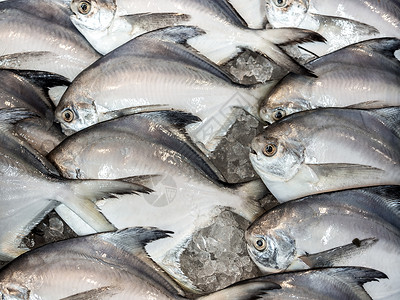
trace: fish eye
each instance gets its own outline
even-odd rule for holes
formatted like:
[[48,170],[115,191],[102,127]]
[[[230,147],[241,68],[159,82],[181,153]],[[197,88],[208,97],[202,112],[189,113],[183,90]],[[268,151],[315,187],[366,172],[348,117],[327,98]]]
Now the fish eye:
[[267,144],[263,149],[263,154],[266,156],[271,157],[276,154],[277,150],[277,146],[274,144]]
[[280,109],[277,109],[273,112],[272,117],[275,121],[277,121],[281,119],[286,116],[286,114],[285,110],[278,108]]
[[84,14],[82,15],[86,15],[90,12],[91,8],[91,3],[88,1],[80,1],[78,5],[78,9],[79,13]]
[[278,7],[282,7],[286,5],[286,0],[274,0],[275,5]]
[[262,251],[266,249],[266,241],[264,239],[260,238],[258,239],[254,242],[254,246],[258,251]]
[[73,121],[74,119],[74,114],[72,110],[70,109],[65,109],[62,113],[62,117],[64,121],[69,123]]

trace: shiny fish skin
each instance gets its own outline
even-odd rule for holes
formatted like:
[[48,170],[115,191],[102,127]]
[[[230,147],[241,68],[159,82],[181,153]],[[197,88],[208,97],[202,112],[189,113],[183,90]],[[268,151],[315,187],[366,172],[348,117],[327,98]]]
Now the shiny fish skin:
[[[96,299],[101,300],[112,299],[125,300],[174,299],[178,300],[189,299],[184,297],[184,292],[153,262],[144,249],[147,243],[160,239],[164,239],[170,236],[171,232],[159,230],[153,227],[138,227],[73,239],[54,243],[35,250],[17,259],[0,271],[0,295],[2,299],[25,300],[41,299],[45,300],[60,299]],[[268,290],[280,288],[277,284],[260,279],[259,281],[238,283],[232,286],[206,296],[199,297],[196,299],[209,300],[218,300],[229,299],[246,300],[261,296]]]
[[[2,30],[0,33],[0,66],[6,68],[33,69],[52,72],[65,76],[71,80],[80,72],[100,57],[100,56],[75,29],[70,23],[68,15],[68,8],[63,1],[36,0],[22,1],[17,1],[13,0],[0,3],[0,22]],[[39,58],[39,63],[35,62]]]
[[394,56],[394,52],[400,48],[400,40],[391,38],[384,38],[366,41],[351,45],[321,57],[305,65],[319,77],[314,78],[293,74],[289,74],[283,78],[260,104],[260,117],[265,121],[272,123],[280,119],[276,116],[282,117],[299,111],[324,107],[343,107],[347,106],[369,108],[378,108],[388,106],[400,106],[400,63]]
[[[256,30],[247,28],[242,20],[227,1],[223,0],[216,1],[204,0],[174,0],[114,1],[110,0],[96,1],[85,1],[88,12],[81,13],[78,6],[83,2],[74,0],[71,4],[71,9],[75,14],[71,16],[71,20],[78,29],[100,53],[106,54],[131,39],[145,32],[152,30],[174,25],[184,25],[195,26],[205,31],[206,35],[190,38],[188,44],[217,64],[221,64],[236,56],[243,48],[262,53],[286,69],[298,73],[309,73],[297,63],[280,48],[280,44],[303,42],[324,41],[320,36],[310,31],[295,29],[268,29]],[[165,18],[160,20],[159,16],[165,16]]]
[[60,177],[55,169],[48,161],[32,148],[13,131],[13,123],[31,116],[33,114],[22,109],[2,109],[0,113],[1,145],[0,150],[1,154],[0,168],[2,197],[0,203],[0,260],[8,261],[29,250],[20,245],[22,238],[28,234],[48,213],[60,203],[64,203],[99,231],[115,229],[94,207],[93,200],[112,196],[110,195],[143,192],[150,192],[147,188],[136,184],[119,181],[83,181],[79,180],[73,181]]
[[[366,110],[327,108],[300,112],[289,116],[267,127],[264,132],[255,138],[252,143],[250,157],[253,166],[268,188],[280,202],[282,202],[312,194],[348,188],[387,184],[400,185],[400,150],[399,126],[400,106],[373,110]],[[263,153],[268,145],[269,156]]]
[[[137,226],[155,226],[176,232],[172,238],[153,243],[148,250],[154,260],[179,279],[179,256],[184,244],[197,229],[209,226],[214,218],[220,211],[219,207],[227,207],[249,220],[253,220],[263,212],[257,201],[247,199],[248,193],[252,194],[258,192],[254,187],[244,194],[245,185],[227,185],[217,179],[216,175],[212,175],[212,165],[204,155],[198,157],[200,150],[190,145],[190,140],[182,138],[184,122],[177,124],[171,116],[190,119],[190,115],[172,111],[163,111],[151,113],[141,113],[103,122],[71,135],[49,154],[49,158],[64,176],[71,178],[100,178],[105,179],[141,175],[159,175],[150,186],[154,191],[153,198],[145,197],[138,199],[123,197],[118,201],[108,201],[100,206],[103,214],[118,228]],[[70,224],[73,229],[84,227]],[[66,216],[61,217],[68,223]],[[140,210],[140,214],[132,215]],[[266,189],[262,184],[261,189]]]
[[395,37],[400,38],[400,6],[397,0],[389,0],[385,1],[375,0],[370,1],[356,0],[335,0],[331,1],[317,0],[288,0],[280,1],[280,5],[276,0],[266,0],[267,12],[267,18],[273,27],[295,27],[313,30],[317,31],[327,39],[327,45],[306,45],[306,48],[320,56],[347,45],[371,38],[384,37]]
[[265,95],[274,82],[270,82],[254,88],[249,88],[233,83],[228,76],[215,65],[190,52],[183,46],[172,42],[176,40],[185,40],[186,37],[198,34],[198,29],[181,27],[173,29],[162,30],[150,35],[145,35],[129,42],[100,59],[79,75],[66,91],[56,109],[56,119],[61,123],[64,133],[68,135],[101,121],[109,119],[110,112],[145,105],[167,105],[173,108],[191,113],[199,117],[204,122],[191,125],[191,137],[207,146],[218,133],[220,124],[224,124],[227,118],[232,112],[234,106],[239,106],[257,115],[258,100]]
[[[356,190],[342,191],[311,196],[284,203],[270,210],[250,226],[246,232],[246,239],[250,256],[264,272],[277,272],[289,269],[306,269],[310,268],[302,257],[352,243],[356,239],[375,238],[379,240],[370,247],[350,256],[343,255],[333,262],[333,266],[345,266],[354,265],[372,268],[384,272],[390,279],[377,283],[370,283],[364,286],[373,299],[397,299],[400,292],[399,287],[400,278],[397,271],[400,264],[400,230],[385,220],[387,218],[399,221],[399,211],[398,202],[394,211],[388,208],[384,198],[379,195],[387,187],[378,187]],[[258,250],[254,247],[259,239],[268,245],[264,250]],[[393,191],[394,187],[388,187],[387,191]],[[384,201],[375,201],[380,198]]]

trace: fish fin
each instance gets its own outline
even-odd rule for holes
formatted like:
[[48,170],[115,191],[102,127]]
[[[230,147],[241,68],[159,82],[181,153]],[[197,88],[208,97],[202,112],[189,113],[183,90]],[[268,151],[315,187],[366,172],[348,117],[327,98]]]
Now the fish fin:
[[12,72],[28,80],[34,84],[41,87],[42,89],[47,90],[50,88],[58,86],[69,86],[71,82],[65,77],[61,75],[49,72],[33,70],[8,69],[7,70]]
[[38,117],[38,115],[24,108],[3,108],[5,109],[0,109],[0,130],[3,131],[10,131],[13,127],[13,125],[20,121],[25,119],[34,117]]
[[387,107],[383,108],[367,110],[376,117],[384,124],[389,128],[399,137],[400,137],[400,107]]
[[111,296],[118,294],[119,290],[115,287],[111,286],[105,286],[107,287],[102,287],[95,289],[90,290],[83,292],[70,296],[60,299],[61,300],[103,300],[110,299]]
[[247,280],[238,282],[228,287],[213,293],[206,296],[200,297],[196,299],[203,300],[222,300],[226,299],[245,300],[251,300],[262,299],[262,296],[268,294],[268,291],[271,290],[281,289],[280,285],[270,281],[267,279],[256,278],[256,280]]
[[311,268],[332,267],[336,265],[340,265],[341,260],[349,257],[356,256],[375,244],[379,240],[375,238],[371,238],[360,240],[355,238],[352,243],[342,246],[330,249],[329,250],[317,253],[304,255],[299,257],[303,262]]
[[342,29],[346,28],[346,30],[350,24],[354,29],[353,30],[357,32],[357,34],[370,36],[379,34],[379,30],[372,26],[365,23],[360,22],[351,19],[334,16],[330,16],[315,14],[311,14],[314,18],[320,22],[322,28],[323,27],[327,26],[325,27],[331,26],[338,27]]
[[289,28],[291,29],[283,28],[260,30],[257,31],[263,38],[264,43],[255,44],[254,48],[250,50],[256,51],[270,59],[275,63],[289,71],[294,73],[313,77],[317,77],[314,73],[300,64],[286,53],[279,45],[283,46],[294,43],[317,42],[325,42],[325,39],[319,34],[310,30]]
[[355,109],[371,109],[378,108],[382,107],[382,101],[365,101],[367,102],[363,102],[347,106],[344,108]]
[[367,282],[380,281],[377,279],[388,279],[387,275],[380,271],[368,268],[362,267],[336,267],[334,268],[319,269],[319,271],[323,271],[325,275],[335,278],[340,282],[344,282],[351,287],[352,290],[357,293],[360,299],[372,299],[362,286]]
[[189,21],[191,18],[189,15],[180,13],[138,13],[140,14],[126,15],[120,17],[124,19],[131,24],[133,28],[139,28],[146,32],[149,32],[157,29],[171,26],[175,26]]
[[174,110],[168,106],[170,105],[164,104],[157,104],[155,105],[147,105],[131,107],[126,108],[117,110],[109,111],[102,113],[100,117],[100,121],[104,121],[117,118],[122,116],[140,113],[147,112],[151,112],[165,110]]
[[260,200],[270,193],[265,185],[261,179],[256,179],[251,181],[243,183],[233,184],[228,185],[232,190],[236,194],[245,200],[241,208],[241,211],[236,211],[234,212],[244,217],[249,221],[253,221],[260,215],[265,212],[261,205],[258,200]]
[[175,287],[178,293],[183,294],[182,290],[176,282],[158,265],[150,257],[144,247],[149,243],[161,239],[171,237],[172,231],[161,230],[155,227],[132,227],[112,232],[104,233],[98,236],[101,239],[112,244],[119,249],[122,249],[140,258],[145,263],[160,274],[166,280]]
[[361,42],[353,45],[353,47],[355,47],[365,49],[369,52],[379,53],[380,54],[394,61],[398,62],[395,56],[394,52],[400,49],[400,39],[394,38],[376,38],[378,39],[373,39]]
[[346,186],[348,179],[352,177],[365,178],[370,180],[375,177],[377,180],[381,178],[384,170],[369,166],[365,165],[352,164],[338,163],[332,163],[330,164],[304,164],[307,166],[313,171],[318,178],[318,185],[325,186],[332,182],[335,187],[340,186]]
[[123,194],[134,194],[152,191],[143,186],[117,180],[70,180],[64,179],[69,182],[70,189],[73,190],[67,195],[62,195],[62,199],[58,200],[73,211],[97,232],[101,232],[115,230],[116,228],[103,216],[94,202],[97,200],[116,197],[116,195]]
[[158,39],[169,42],[181,44],[185,44],[188,39],[196,37],[205,34],[205,31],[195,26],[175,26],[161,29],[146,33],[146,37]]

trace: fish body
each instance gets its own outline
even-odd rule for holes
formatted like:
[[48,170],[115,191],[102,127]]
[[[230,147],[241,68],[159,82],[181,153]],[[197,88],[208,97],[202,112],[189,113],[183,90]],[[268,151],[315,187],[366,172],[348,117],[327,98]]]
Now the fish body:
[[394,52],[400,48],[400,40],[391,38],[384,38],[366,41],[351,45],[323,56],[305,65],[319,77],[315,78],[293,74],[289,74],[280,81],[260,105],[260,118],[271,123],[285,116],[299,111],[324,107],[343,107],[347,106],[368,108],[377,108],[387,106],[400,106],[400,63],[394,56]]
[[[65,140],[49,154],[49,158],[64,176],[71,178],[114,178],[130,176],[157,175],[148,186],[154,191],[150,197],[143,197],[139,200],[124,196],[117,201],[108,201],[98,204],[103,214],[118,228],[153,225],[174,231],[174,236],[170,239],[156,242],[149,246],[148,250],[154,260],[179,279],[179,255],[195,230],[209,226],[214,218],[220,211],[219,207],[227,207],[247,219],[252,220],[263,211],[257,202],[246,198],[243,188],[250,187],[246,184],[234,186],[226,184],[210,162],[184,133],[183,127],[191,120],[196,121],[190,115],[175,111],[161,111],[144,113],[126,116],[100,123],[76,133]],[[72,221],[70,225],[74,230],[84,227]],[[62,218],[68,223],[66,216],[58,211]],[[259,186],[262,190],[266,187]],[[81,231],[80,234],[88,234]],[[252,192],[256,191],[255,186]]]
[[363,285],[368,282],[387,278],[386,275],[378,271],[366,268],[352,267],[338,268],[325,268],[306,271],[289,272],[272,274],[258,278],[252,279],[253,281],[264,280],[268,280],[281,286],[281,288],[268,290],[261,298],[265,300],[270,299],[276,300],[295,299],[342,299],[371,299],[367,292],[364,290]]
[[61,1],[35,0],[25,1],[7,1],[0,3],[0,23],[3,30],[0,34],[1,45],[0,50],[1,55],[0,60],[0,64],[3,68],[26,69],[46,71],[56,73],[65,76],[71,80],[80,72],[100,57],[100,56],[77,31],[71,24],[69,20],[69,10],[65,2]]
[[104,54],[109,52],[133,38],[143,33],[153,30],[177,25],[195,26],[205,31],[205,35],[193,37],[187,43],[211,60],[218,64],[224,63],[238,54],[244,48],[262,53],[270,58],[278,64],[289,70],[302,73],[307,72],[279,48],[279,44],[291,42],[322,41],[321,37],[309,31],[288,29],[280,29],[276,30],[264,29],[255,30],[247,27],[242,19],[227,1],[194,0],[186,1],[175,0],[161,1],[154,0],[146,1],[86,1],[76,0],[71,2],[71,10],[75,13],[70,18],[77,28],[100,53]]
[[[378,283],[369,283],[364,286],[373,299],[394,299],[399,296],[399,275],[396,271],[400,264],[399,253],[400,233],[398,225],[399,219],[398,200],[392,198],[398,197],[398,187],[371,187],[371,188],[342,191],[311,196],[282,204],[269,211],[250,226],[246,233],[249,254],[263,272],[280,272],[293,269],[306,269],[315,267],[310,262],[318,262],[324,266],[362,266],[376,269],[385,273],[390,280]],[[355,252],[344,252],[343,248],[324,261],[324,251],[354,243]],[[378,240],[368,246],[360,246],[357,241],[370,238]],[[320,253],[320,260],[307,260],[308,256],[316,256]],[[386,219],[395,221],[389,223]],[[390,197],[385,196],[386,191]]]
[[231,114],[234,106],[240,106],[256,115],[258,100],[271,86],[271,82],[256,88],[249,88],[241,86],[232,82],[229,77],[213,64],[192,53],[182,46],[171,41],[187,36],[199,34],[197,30],[192,28],[173,29],[161,31],[153,37],[143,36],[129,42],[102,58],[81,73],[66,91],[57,107],[55,112],[57,120],[61,123],[64,133],[69,134],[87,127],[101,121],[114,117],[112,113],[139,106],[148,105],[164,105],[191,113],[201,118],[203,123],[192,124],[191,132],[192,138],[205,144],[211,141]]
[[273,27],[296,27],[314,30],[324,36],[327,40],[327,45],[306,45],[306,48],[319,55],[322,55],[345,46],[367,39],[381,37],[395,37],[400,38],[400,6],[396,0],[390,1],[383,1],[375,0],[371,1],[353,0],[349,1],[341,0],[329,1],[329,2],[317,0],[286,0],[282,1],[272,0],[268,0],[266,3],[267,18]]
[[0,245],[0,260],[8,261],[29,250],[21,244],[21,240],[54,208],[60,203],[64,203],[100,231],[109,230],[115,228],[94,207],[92,201],[116,194],[143,192],[150,192],[147,188],[130,183],[117,181],[73,181],[65,179],[59,176],[57,171],[47,160],[31,147],[14,132],[13,125],[18,121],[32,116],[32,114],[22,109],[4,109],[0,111],[1,142],[1,161],[0,168],[2,197],[0,203],[1,220]]
[[268,126],[263,133],[252,140],[250,159],[253,166],[268,188],[280,202],[286,201],[308,195],[347,188],[387,184],[400,185],[400,171],[399,167],[400,155],[398,150],[400,145],[398,126],[399,106],[372,110],[367,110],[328,108],[305,111],[290,115],[280,121]]

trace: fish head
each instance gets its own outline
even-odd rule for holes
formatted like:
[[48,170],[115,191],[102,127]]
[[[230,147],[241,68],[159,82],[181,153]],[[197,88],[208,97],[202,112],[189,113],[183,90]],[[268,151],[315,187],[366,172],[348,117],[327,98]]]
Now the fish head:
[[292,127],[290,123],[277,122],[267,127],[264,132],[254,138],[252,142],[249,156],[253,167],[263,181],[267,186],[272,182],[286,182],[292,179],[298,172],[304,161],[304,155],[305,147],[301,141],[297,139],[297,129]]
[[279,209],[268,212],[255,221],[245,232],[245,238],[247,245],[247,249],[250,256],[255,263],[263,273],[275,273],[283,271],[290,267],[290,266],[297,257],[296,244],[295,239],[291,236],[290,232],[283,227],[280,223],[283,216],[282,210]]
[[[59,122],[61,126],[63,131],[65,135],[70,135],[78,131],[88,127],[99,122],[99,120],[96,106],[93,100],[91,100],[83,96],[79,96],[74,99],[73,97],[74,101],[63,101],[64,97],[61,100],[55,111],[55,116],[56,122]],[[68,93],[67,93],[63,96],[68,96]]]
[[266,0],[266,10],[268,22],[274,27],[299,27],[303,20],[306,16],[309,6],[309,0]]
[[302,92],[297,89],[292,88],[295,86],[289,84],[283,84],[276,87],[264,100],[260,102],[259,111],[259,115],[262,120],[271,124],[282,119],[284,117],[301,111],[314,109],[310,101],[303,98]]
[[74,14],[70,17],[72,22],[81,32],[86,30],[99,31],[104,31],[109,28],[114,18],[116,11],[117,6],[115,0],[73,0],[70,5],[71,9]]

